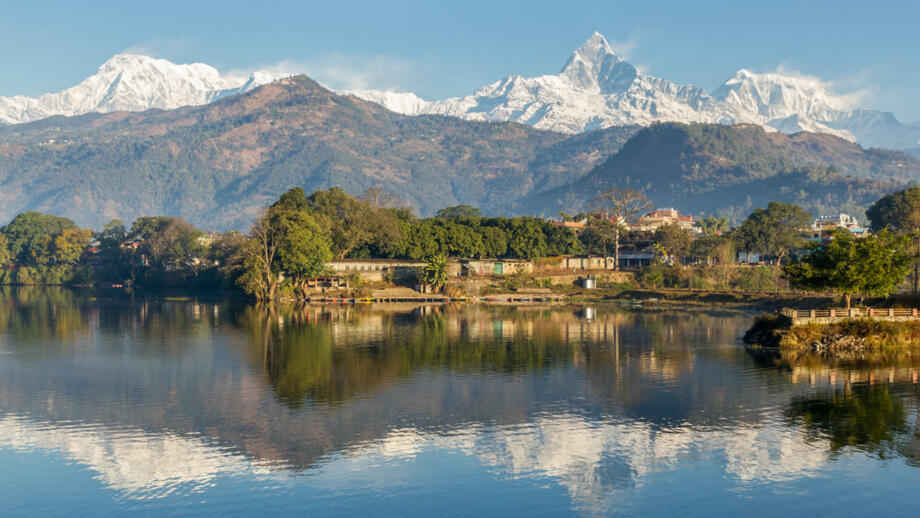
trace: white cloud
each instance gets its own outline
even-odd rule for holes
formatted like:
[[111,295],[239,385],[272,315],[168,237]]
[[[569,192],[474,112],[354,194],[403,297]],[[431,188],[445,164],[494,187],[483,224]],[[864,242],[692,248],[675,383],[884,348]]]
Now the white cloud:
[[817,91],[824,91],[831,95],[843,109],[852,109],[861,105],[873,96],[874,88],[866,84],[871,75],[866,71],[837,80],[827,80],[817,76],[804,73],[786,64],[782,63],[769,73],[792,78]]

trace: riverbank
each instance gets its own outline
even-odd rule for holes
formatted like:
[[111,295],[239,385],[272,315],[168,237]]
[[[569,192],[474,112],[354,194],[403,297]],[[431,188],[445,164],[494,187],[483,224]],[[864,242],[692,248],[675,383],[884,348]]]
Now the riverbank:
[[826,323],[808,323],[794,326],[791,319],[782,315],[764,315],[755,319],[752,327],[744,334],[744,342],[750,347],[765,347],[808,352],[828,356],[836,356],[858,352],[871,352],[920,346],[920,321],[891,321],[868,318],[855,318]]

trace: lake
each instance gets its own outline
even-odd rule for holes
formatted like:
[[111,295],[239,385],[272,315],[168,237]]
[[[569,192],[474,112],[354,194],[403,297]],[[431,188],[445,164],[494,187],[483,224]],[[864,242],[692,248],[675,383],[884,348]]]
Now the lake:
[[790,358],[743,348],[740,338],[756,313],[741,310],[599,306],[589,307],[412,306],[408,305],[260,307],[230,297],[143,295],[46,288],[0,288],[0,507],[4,516],[171,515],[461,516],[730,515],[912,515],[920,501],[920,428],[918,424],[920,355],[902,353],[834,360],[808,356]]

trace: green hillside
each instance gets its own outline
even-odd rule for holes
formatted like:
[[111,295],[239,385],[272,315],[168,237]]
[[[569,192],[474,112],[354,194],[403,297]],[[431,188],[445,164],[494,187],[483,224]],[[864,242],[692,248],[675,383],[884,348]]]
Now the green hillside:
[[391,112],[375,104],[333,93],[302,75],[201,107],[64,118],[56,117],[28,125],[0,128],[0,221],[6,221],[20,211],[35,210],[68,216],[80,224],[97,227],[114,217],[130,221],[142,215],[181,215],[204,228],[244,228],[258,209],[295,185],[310,191],[337,185],[356,195],[374,185],[393,193],[426,215],[446,205],[467,204],[507,213],[514,202],[533,192],[559,186],[586,173],[620,148],[635,129],[618,128],[576,136],[562,135],[512,123],[482,123],[437,116],[408,117]]
[[859,212],[880,196],[920,177],[920,161],[898,152],[863,148],[834,136],[804,133],[789,135],[767,132],[759,126],[659,124],[640,131],[625,144],[622,150],[590,173],[566,186],[535,194],[522,202],[522,211],[553,214],[561,210],[577,212],[589,208],[593,197],[606,188],[617,186],[641,189],[658,205],[674,206],[688,213],[716,213],[736,218],[745,216],[753,207],[766,205],[771,200],[797,203],[821,215],[841,210]]

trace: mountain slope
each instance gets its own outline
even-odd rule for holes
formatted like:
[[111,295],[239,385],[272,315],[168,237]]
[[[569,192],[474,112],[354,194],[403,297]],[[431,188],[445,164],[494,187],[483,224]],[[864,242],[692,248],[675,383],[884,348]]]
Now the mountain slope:
[[659,206],[674,206],[688,213],[715,212],[738,219],[754,208],[773,200],[798,203],[818,213],[827,214],[840,210],[859,211],[880,196],[920,177],[920,161],[898,152],[862,148],[847,141],[828,135],[802,133],[790,136],[767,132],[757,125],[688,125],[669,123],[655,125],[640,131],[623,146],[622,150],[590,173],[568,185],[532,195],[521,203],[525,211],[555,214],[559,209],[576,212],[589,209],[593,198],[604,189],[614,186],[640,188]]
[[141,215],[181,215],[207,228],[246,228],[258,209],[297,185],[309,190],[338,185],[357,195],[370,186],[379,186],[398,195],[426,214],[446,205],[466,203],[491,211],[510,212],[515,201],[532,192],[560,186],[582,175],[615,152],[636,129],[619,128],[573,136],[548,132],[513,123],[480,123],[435,116],[407,117],[350,96],[340,96],[303,76],[272,82],[245,94],[227,97],[203,106],[138,113],[91,114],[73,118],[53,117],[34,123],[0,128],[0,221],[24,210],[43,210],[70,217],[82,225],[99,226],[114,217],[129,221]]

